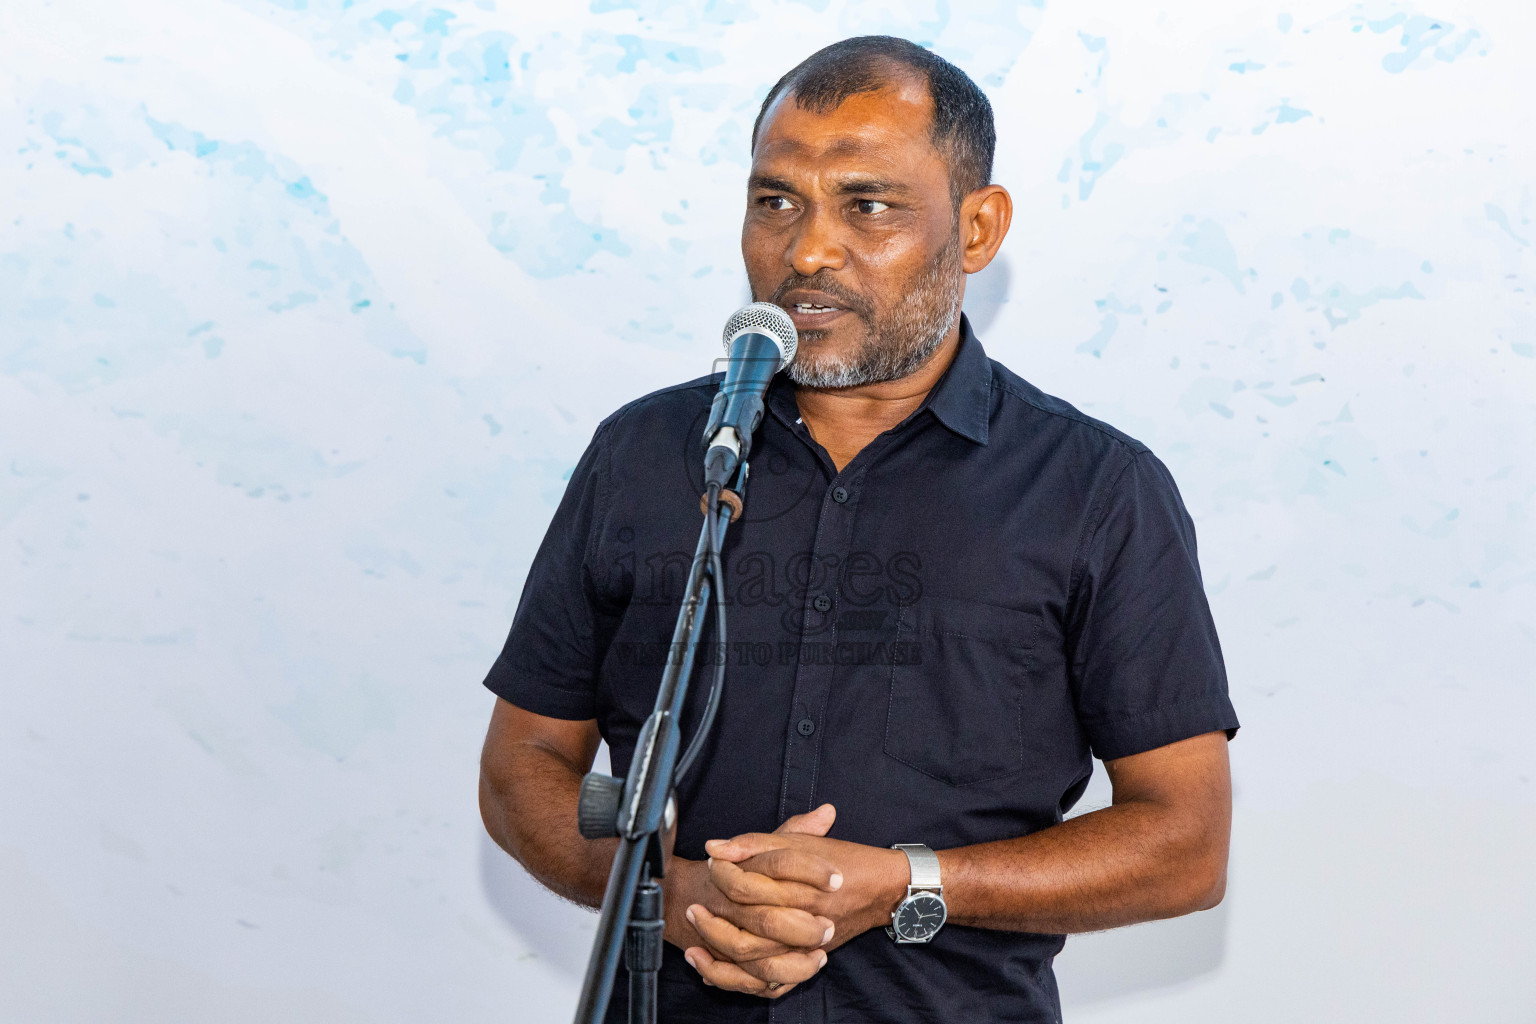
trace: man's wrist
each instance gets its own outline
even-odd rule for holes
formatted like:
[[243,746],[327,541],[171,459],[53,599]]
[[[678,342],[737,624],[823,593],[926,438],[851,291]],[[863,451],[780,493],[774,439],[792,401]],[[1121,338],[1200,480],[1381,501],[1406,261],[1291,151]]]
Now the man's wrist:
[[688,860],[674,856],[669,859],[668,872],[662,881],[663,890],[664,940],[680,948],[702,945],[703,940],[686,916],[686,911],[689,906],[700,901],[695,886],[690,885],[692,872],[701,870],[707,873],[707,866],[702,862]]
[[910,865],[906,855],[899,850],[881,848],[874,883],[874,896],[871,902],[871,918],[866,924],[864,930],[884,927],[890,924],[890,916],[898,904],[906,897],[911,875]]

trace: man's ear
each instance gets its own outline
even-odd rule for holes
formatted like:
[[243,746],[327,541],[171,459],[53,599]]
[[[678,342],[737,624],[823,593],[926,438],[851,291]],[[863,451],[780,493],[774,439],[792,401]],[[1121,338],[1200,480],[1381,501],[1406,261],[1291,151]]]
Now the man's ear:
[[973,191],[962,200],[960,215],[960,230],[963,247],[963,268],[965,273],[974,274],[985,268],[996,255],[1009,229],[1013,210],[1012,198],[1004,187],[992,184]]

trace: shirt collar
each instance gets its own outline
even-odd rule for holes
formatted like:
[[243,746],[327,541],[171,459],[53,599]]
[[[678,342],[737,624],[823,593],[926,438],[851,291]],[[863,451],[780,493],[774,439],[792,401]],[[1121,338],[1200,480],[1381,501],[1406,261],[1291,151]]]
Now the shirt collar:
[[[966,316],[961,314],[959,347],[949,367],[928,395],[916,415],[927,409],[948,429],[978,444],[987,445],[990,413],[990,395],[992,380],[992,367]],[[792,383],[783,375],[777,375],[769,389],[767,405],[788,427],[800,420]]]
[[962,313],[958,349],[951,364],[926,399],[925,406],[950,430],[978,444],[987,445],[990,413],[990,396],[992,381],[992,367],[967,318]]

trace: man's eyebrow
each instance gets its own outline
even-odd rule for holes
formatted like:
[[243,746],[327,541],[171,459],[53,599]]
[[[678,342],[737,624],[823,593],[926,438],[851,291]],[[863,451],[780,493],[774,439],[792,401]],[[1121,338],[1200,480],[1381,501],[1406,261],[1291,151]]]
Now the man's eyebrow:
[[[910,193],[910,188],[897,182],[869,175],[852,175],[838,180],[832,186],[832,191],[841,195],[897,195]],[[789,180],[771,175],[754,175],[749,180],[749,189],[753,191],[795,193],[799,191]]]
[[789,192],[795,192],[795,187],[785,179],[764,175],[754,175],[749,180],[749,189],[754,191]]
[[847,177],[836,182],[833,190],[844,195],[889,195],[911,192],[908,187],[897,182],[871,176],[860,175]]

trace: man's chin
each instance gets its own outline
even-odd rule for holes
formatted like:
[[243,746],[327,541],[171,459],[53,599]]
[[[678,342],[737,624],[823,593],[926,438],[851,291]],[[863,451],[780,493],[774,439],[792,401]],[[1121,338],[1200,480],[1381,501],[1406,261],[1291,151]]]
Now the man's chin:
[[841,343],[828,330],[818,329],[799,332],[795,368],[818,377],[837,370],[848,362],[845,354],[850,346]]
[[815,354],[807,354],[804,360],[797,356],[796,361],[785,372],[798,386],[822,390],[833,390],[856,386],[868,382],[867,375],[863,368],[853,365],[849,361],[832,358],[820,358]]
[[798,332],[798,348],[795,364],[785,372],[798,386],[825,389],[850,387],[869,382],[870,343],[868,329],[863,318],[854,314],[845,314],[837,318],[835,325],[824,328],[811,328]]

